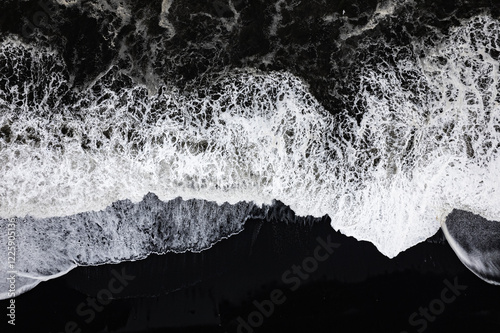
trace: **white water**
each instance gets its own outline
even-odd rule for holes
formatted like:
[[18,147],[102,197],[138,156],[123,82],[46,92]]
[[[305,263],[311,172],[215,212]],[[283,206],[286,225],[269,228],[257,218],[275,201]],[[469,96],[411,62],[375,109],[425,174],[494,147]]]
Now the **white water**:
[[482,279],[491,284],[500,285],[500,246],[499,242],[500,234],[500,224],[497,222],[483,220],[479,217],[465,212],[454,212],[446,222],[442,224],[442,230],[448,242],[464,265],[475,274]]
[[[105,210],[97,212],[89,212],[63,217],[36,219],[29,217],[22,219],[16,219],[16,260],[14,269],[7,269],[7,259],[2,265],[2,278],[6,276],[6,270],[17,270],[16,295],[28,290],[40,282],[61,276],[76,267],[143,259],[152,253],[163,254],[167,252],[197,252],[208,249],[215,243],[242,231],[245,221],[250,217],[263,218],[263,212],[254,212],[255,204],[242,202],[235,205],[225,204],[221,205],[201,200],[192,200],[184,201],[180,198],[164,203],[152,194],[148,194],[140,203],[134,204],[128,200],[116,202]],[[8,284],[3,278],[0,282],[0,299],[7,298]],[[2,238],[3,249],[7,254],[7,232]],[[4,224],[7,220],[0,220]]]
[[[116,91],[109,87],[114,68],[94,83],[100,90],[72,93],[77,102],[70,107],[59,100],[68,81],[61,58],[52,50],[22,44],[14,38],[5,38],[0,45],[0,59],[14,76],[0,94],[0,128],[8,127],[11,133],[0,140],[0,217],[29,216],[44,218],[103,210],[117,200],[129,199],[138,203],[150,191],[164,201],[180,197],[235,204],[244,201],[262,204],[277,199],[288,205],[299,215],[331,216],[333,228],[358,239],[371,241],[385,256],[392,257],[433,235],[452,208],[467,210],[491,220],[500,220],[500,163],[498,152],[500,145],[499,63],[488,54],[487,47],[499,51],[499,22],[486,17],[476,17],[443,39],[438,47],[426,51],[426,57],[396,56],[396,66],[381,63],[377,68],[360,65],[360,86],[356,97],[365,108],[361,124],[344,114],[333,116],[310,95],[306,84],[289,73],[262,73],[252,70],[228,73],[213,82],[213,86],[189,93],[163,87],[156,96],[148,96],[148,89],[140,86]],[[27,226],[20,235],[24,243],[42,246],[31,261],[21,253],[19,259],[26,273],[52,256],[63,258],[65,264],[47,263],[49,276],[65,270],[74,256],[72,239],[62,240],[49,249],[42,247],[53,241]],[[95,249],[100,260],[92,263],[114,262],[115,257]],[[400,77],[412,76],[413,87],[405,88]],[[131,251],[120,256],[120,260],[144,255]],[[39,92],[35,102],[25,97],[34,89]],[[209,228],[201,217],[197,229]]]

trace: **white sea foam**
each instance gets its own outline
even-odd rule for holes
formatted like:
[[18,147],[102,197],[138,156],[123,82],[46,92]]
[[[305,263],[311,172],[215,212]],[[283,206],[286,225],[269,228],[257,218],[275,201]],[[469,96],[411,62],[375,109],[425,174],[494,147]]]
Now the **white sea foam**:
[[[491,55],[499,50],[499,22],[479,15],[456,29],[422,59],[395,50],[395,64],[379,63],[374,67],[359,63],[359,90],[355,98],[364,108],[361,123],[345,114],[332,115],[315,100],[302,80],[286,72],[234,71],[214,81],[212,85],[190,93],[161,86],[157,95],[149,96],[146,88],[140,86],[119,90],[112,89],[113,75],[119,75],[112,69],[96,81],[92,88],[82,93],[70,91],[64,64],[57,52],[23,44],[12,38],[5,38],[0,45],[0,58],[10,76],[0,92],[0,175],[0,217],[29,216],[43,218],[102,210],[118,200],[128,199],[137,203],[150,191],[164,201],[180,197],[235,204],[244,201],[262,204],[277,199],[288,205],[299,215],[331,216],[333,228],[358,239],[371,241],[386,256],[391,257],[433,235],[452,208],[467,210],[492,220],[500,220],[500,163],[498,152],[500,145],[500,106],[498,61]],[[52,241],[29,228],[22,231],[27,243],[40,244]],[[74,258],[74,253],[59,248],[48,251],[51,255]],[[66,104],[61,98],[65,94],[77,102]],[[135,256],[132,250],[121,256],[121,260]],[[114,260],[103,251],[102,262]],[[53,272],[64,270],[66,263]],[[36,269],[27,264],[25,270]],[[411,87],[405,85],[409,78]]]
[[[345,40],[352,37],[361,35],[368,30],[376,28],[380,22],[389,16],[393,15],[395,11],[400,5],[405,4],[405,2],[400,0],[395,0],[393,1],[384,1],[378,2],[374,12],[370,16],[367,23],[361,26],[353,27],[346,19],[344,25],[341,30],[340,39]],[[326,21],[330,20],[337,19],[336,14],[335,16],[325,17]]]
[[[6,278],[12,275],[8,271],[16,270],[16,296],[32,288],[42,281],[46,281],[64,275],[75,267],[142,259],[152,253],[163,254],[167,252],[197,252],[208,249],[215,243],[241,231],[248,217],[262,217],[266,210],[254,210],[255,204],[243,202],[234,205],[225,204],[221,205],[201,200],[183,200],[179,198],[163,203],[153,194],[148,194],[140,203],[134,204],[128,200],[120,201],[100,212],[89,212],[63,217],[36,219],[30,217],[15,219],[16,249],[14,267],[9,267],[6,259],[1,264],[0,299],[8,297],[9,284]],[[0,249],[7,253],[7,233],[3,234]],[[7,220],[0,220],[0,225],[7,225]]]
[[478,216],[467,212],[459,211],[454,211],[442,225],[443,233],[460,260],[477,276],[491,284],[500,285],[500,223],[485,220]]
[[175,28],[172,24],[168,19],[169,11],[173,3],[173,0],[163,0],[162,3],[161,7],[161,11],[159,25],[162,27],[167,29],[168,31],[169,38],[172,38],[175,34]]

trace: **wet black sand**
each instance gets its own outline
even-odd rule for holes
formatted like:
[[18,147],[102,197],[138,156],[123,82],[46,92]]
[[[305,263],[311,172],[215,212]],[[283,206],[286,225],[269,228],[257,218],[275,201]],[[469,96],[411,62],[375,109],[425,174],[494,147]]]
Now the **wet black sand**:
[[[328,218],[307,224],[279,222],[273,218],[269,220],[252,220],[247,222],[243,232],[218,243],[209,250],[199,253],[155,255],[140,261],[94,267],[79,267],[63,277],[42,283],[32,290],[16,298],[16,329],[20,332],[64,332],[68,322],[73,321],[77,332],[146,332],[237,332],[242,319],[246,322],[253,312],[254,332],[418,332],[426,323],[425,332],[445,332],[468,331],[497,332],[500,327],[500,289],[484,282],[471,273],[457,258],[440,232],[431,239],[412,248],[391,259],[384,257],[369,242],[360,242],[336,232],[329,225]],[[131,277],[122,291],[114,295],[115,299],[95,312],[95,318],[77,313],[78,306],[108,287],[114,270]],[[318,238],[338,244],[325,261],[317,263],[317,268],[305,277],[305,272],[288,274],[283,280],[283,273],[312,256],[318,244]],[[433,322],[422,315],[414,317],[413,327],[408,318],[421,307],[428,308],[432,301],[440,298],[446,286],[445,280],[459,285],[458,296],[441,310],[435,301],[436,316],[428,313]],[[260,324],[255,303],[266,304],[275,288],[283,291],[272,311],[264,306],[269,315]],[[249,332],[248,328],[240,328],[239,332]],[[1,301],[3,309],[8,302]],[[88,311],[89,306],[79,308]]]

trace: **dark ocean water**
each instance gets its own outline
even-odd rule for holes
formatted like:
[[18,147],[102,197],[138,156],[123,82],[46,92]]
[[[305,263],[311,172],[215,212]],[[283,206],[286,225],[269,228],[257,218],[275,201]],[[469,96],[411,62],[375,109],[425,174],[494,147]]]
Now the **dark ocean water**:
[[[412,332],[499,331],[500,231],[500,69],[500,1],[438,1],[152,0],[3,0],[0,6],[0,219],[2,230],[1,252],[7,254],[8,223],[16,223],[16,325],[19,331],[218,332],[266,332],[299,331],[322,332]],[[8,260],[1,260],[1,306],[8,305]],[[91,309],[94,296],[101,300]]]

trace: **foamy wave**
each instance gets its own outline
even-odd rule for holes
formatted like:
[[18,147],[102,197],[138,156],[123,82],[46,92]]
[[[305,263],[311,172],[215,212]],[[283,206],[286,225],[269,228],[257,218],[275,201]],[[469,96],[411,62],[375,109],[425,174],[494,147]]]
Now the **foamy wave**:
[[500,285],[500,223],[486,220],[476,215],[467,212],[459,211],[453,211],[447,220],[442,226],[444,234],[449,243],[461,261],[475,274],[482,279],[491,284]]
[[[16,296],[31,289],[39,283],[65,274],[75,267],[142,259],[153,253],[162,254],[168,252],[198,252],[209,248],[215,243],[241,231],[246,220],[250,217],[263,217],[266,210],[257,209],[254,204],[242,202],[235,205],[224,204],[219,206],[215,203],[201,200],[192,200],[184,201],[179,198],[163,203],[153,194],[148,194],[140,203],[134,204],[128,200],[120,201],[102,211],[96,212],[87,212],[65,217],[35,219],[31,217],[15,219],[16,247],[16,259],[15,263],[16,277]],[[5,279],[10,276],[12,270],[5,259],[1,265],[0,282],[1,293],[0,299],[8,297],[9,281]],[[7,254],[7,233],[4,233],[0,249]],[[0,219],[0,225],[7,226],[7,220]]]
[[332,115],[318,103],[302,80],[286,72],[263,73],[254,70],[232,71],[193,92],[183,92],[163,85],[153,97],[144,86],[118,87],[127,80],[113,67],[84,92],[73,92],[63,61],[56,52],[22,44],[13,38],[7,38],[1,44],[0,55],[7,77],[0,92],[0,175],[0,217],[31,215],[40,218],[102,210],[116,201],[126,199],[137,203],[150,191],[165,201],[178,197],[203,199],[223,203],[253,202],[259,205],[277,199],[288,205],[299,215],[330,216],[334,228],[348,235],[374,243],[383,254],[392,257],[435,233],[452,208],[467,210],[493,220],[500,220],[500,165],[498,150],[500,143],[500,113],[498,57],[499,22],[481,15],[466,22],[421,58],[413,53],[395,49],[390,62],[375,65],[359,64],[359,88],[355,99],[363,109],[360,123],[346,113]]

